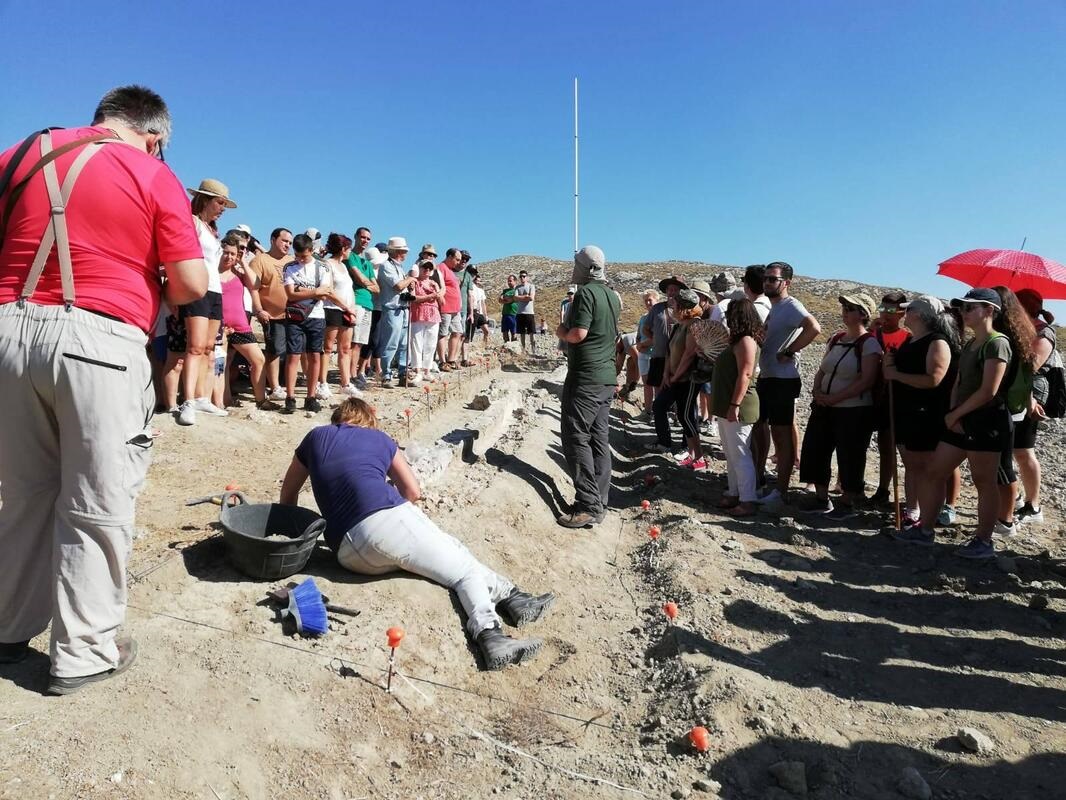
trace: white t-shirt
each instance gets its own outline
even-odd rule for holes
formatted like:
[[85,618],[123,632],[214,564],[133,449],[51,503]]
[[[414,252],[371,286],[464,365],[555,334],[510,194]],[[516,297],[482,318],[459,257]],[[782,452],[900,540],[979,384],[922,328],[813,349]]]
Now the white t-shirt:
[[810,314],[798,300],[789,296],[772,305],[771,310],[766,320],[766,335],[760,355],[760,377],[781,378],[800,378],[798,366],[800,357],[797,353],[785,363],[779,362],[777,355],[783,344]]
[[473,311],[484,315],[486,312],[485,301],[486,303],[486,293],[484,289],[473,284],[469,291],[473,302],[472,307]]
[[[349,306],[354,306],[354,290],[353,281],[349,273],[346,265],[327,259],[326,262],[331,268],[333,284],[336,289],[336,294],[348,301]],[[340,306],[330,300],[324,301],[324,308],[328,309],[341,310]]]
[[[820,366],[822,373],[821,390],[828,395],[845,389],[860,378],[860,358],[856,355],[854,339],[849,339],[846,334],[837,344],[831,346],[827,343],[826,350]],[[861,394],[838,403],[832,407],[838,408],[872,406],[873,402],[872,391],[866,391]],[[862,356],[879,355],[884,352],[875,335],[870,335],[862,344]]]
[[[295,261],[285,266],[283,274],[283,285],[305,288],[311,288],[332,286],[332,277],[329,265],[317,260],[313,260],[306,264]],[[310,311],[306,316],[310,319],[325,318],[323,300],[319,299],[314,301]],[[300,301],[300,305],[306,305],[310,300]]]
[[221,294],[222,290],[219,269],[222,253],[222,246],[214,231],[194,214],[193,219],[203,253],[208,280],[207,291]]

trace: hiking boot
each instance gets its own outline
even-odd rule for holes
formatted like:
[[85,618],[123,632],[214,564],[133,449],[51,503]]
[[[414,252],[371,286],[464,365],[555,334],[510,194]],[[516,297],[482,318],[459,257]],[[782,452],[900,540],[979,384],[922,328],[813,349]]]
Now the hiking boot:
[[514,627],[519,627],[537,621],[555,600],[554,594],[550,593],[535,596],[515,588],[509,596],[497,604],[497,611],[508,624]]
[[47,693],[53,695],[69,695],[91,683],[102,681],[119,675],[131,666],[135,661],[138,649],[136,641],[129,636],[115,640],[119,651],[119,662],[114,668],[90,675],[66,678],[50,676]]
[[511,664],[519,664],[535,655],[542,645],[542,641],[538,639],[528,639],[518,640],[504,634],[498,625],[481,631],[477,636],[477,642],[485,664],[486,669],[492,671],[499,670]]
[[286,397],[284,407],[284,413],[290,414],[295,413],[297,405],[295,397]]
[[602,518],[585,511],[575,511],[569,514],[560,515],[557,519],[557,523],[562,526],[573,529],[589,528],[600,522]]
[[303,407],[304,410],[316,413],[322,411],[322,406],[319,400],[314,397],[309,397],[305,399]]
[[177,414],[177,421],[179,425],[190,426],[195,424],[196,420],[196,409],[191,401],[186,400],[179,408]]
[[11,643],[0,643],[0,664],[12,664],[21,662],[26,658],[29,652],[29,640]]

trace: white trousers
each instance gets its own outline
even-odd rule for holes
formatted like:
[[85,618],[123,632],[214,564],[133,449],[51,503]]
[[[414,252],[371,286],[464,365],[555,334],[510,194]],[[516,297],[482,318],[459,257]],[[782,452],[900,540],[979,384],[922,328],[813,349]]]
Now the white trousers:
[[722,417],[717,417],[719,436],[725,455],[727,465],[728,495],[738,497],[741,502],[754,502],[757,498],[755,469],[750,446],[750,441],[753,428],[752,423],[731,422]]
[[412,370],[428,369],[432,363],[437,344],[437,336],[440,322],[411,322],[412,338],[411,357],[409,367]]
[[501,624],[494,606],[509,595],[515,587],[511,581],[481,564],[459,540],[444,532],[417,507],[409,503],[376,512],[353,527],[341,542],[338,552],[338,562],[346,569],[361,574],[378,575],[399,569],[430,579],[455,592],[468,617],[466,629],[473,638],[482,630]]
[[3,397],[0,436],[0,642],[10,643],[31,639],[51,625],[52,675],[74,678],[107,670],[119,662],[114,637],[126,614],[126,567],[132,541],[135,500],[142,487],[150,460],[151,439],[148,428],[154,396],[145,348],[147,337],[137,328],[74,308],[11,303],[0,306],[0,391]]

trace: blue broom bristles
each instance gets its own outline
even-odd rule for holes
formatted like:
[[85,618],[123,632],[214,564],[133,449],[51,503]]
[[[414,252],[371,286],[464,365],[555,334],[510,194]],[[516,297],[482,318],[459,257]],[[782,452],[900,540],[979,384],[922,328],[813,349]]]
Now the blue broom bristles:
[[319,590],[313,578],[308,578],[290,591],[288,612],[295,618],[298,632],[317,637],[328,632],[328,625],[326,608]]

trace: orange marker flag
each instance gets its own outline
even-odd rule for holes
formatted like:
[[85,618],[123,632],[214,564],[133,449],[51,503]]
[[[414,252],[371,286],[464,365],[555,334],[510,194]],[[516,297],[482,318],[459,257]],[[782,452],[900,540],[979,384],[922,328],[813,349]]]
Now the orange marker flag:
[[689,740],[694,748],[700,752],[706,752],[710,746],[709,733],[705,727],[701,726],[696,726],[691,729],[688,735]]

